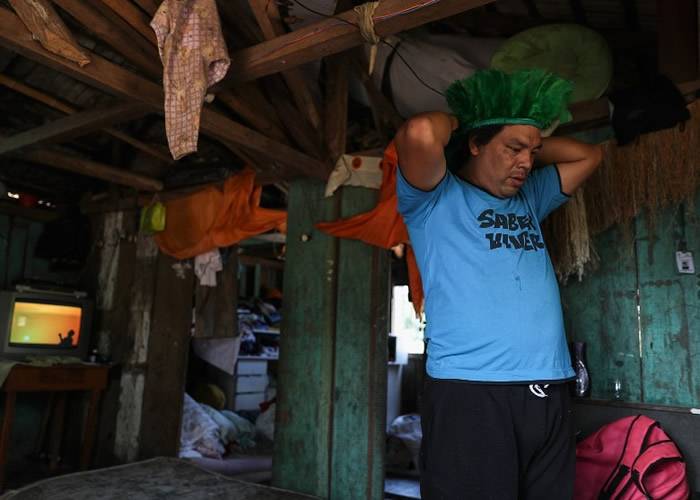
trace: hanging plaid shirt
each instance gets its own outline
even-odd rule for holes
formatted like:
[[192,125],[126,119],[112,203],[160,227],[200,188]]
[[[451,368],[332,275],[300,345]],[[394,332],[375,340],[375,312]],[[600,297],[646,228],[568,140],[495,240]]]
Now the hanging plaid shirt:
[[201,109],[207,89],[224,77],[230,64],[230,60],[222,33],[219,17],[214,0],[164,0],[150,23],[157,37],[160,56],[164,67],[163,83],[165,94],[165,115],[166,131],[171,154],[175,160],[197,150],[197,146]]

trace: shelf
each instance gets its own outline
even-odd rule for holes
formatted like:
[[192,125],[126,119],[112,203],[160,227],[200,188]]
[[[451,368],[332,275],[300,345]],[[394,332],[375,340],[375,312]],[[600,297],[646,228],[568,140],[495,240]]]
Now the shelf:
[[240,360],[261,360],[272,361],[276,361],[280,358],[279,357],[257,356],[243,355],[239,355],[238,358]]
[[280,335],[280,332],[278,331],[262,330],[256,329],[252,329],[252,331],[254,334],[273,335]]
[[693,414],[690,407],[683,407],[666,405],[630,402],[619,400],[607,400],[583,398],[574,398],[573,401],[576,404],[611,407],[629,408],[642,410],[661,411],[686,414]]

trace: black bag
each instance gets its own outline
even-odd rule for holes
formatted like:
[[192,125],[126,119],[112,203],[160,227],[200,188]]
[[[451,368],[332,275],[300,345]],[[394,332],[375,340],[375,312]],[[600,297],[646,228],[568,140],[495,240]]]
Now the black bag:
[[612,118],[612,125],[619,145],[624,145],[634,141],[640,134],[671,128],[682,122],[687,121],[690,117],[684,97],[673,82],[663,75],[658,75],[651,80],[637,87],[617,91],[609,97],[614,106]]

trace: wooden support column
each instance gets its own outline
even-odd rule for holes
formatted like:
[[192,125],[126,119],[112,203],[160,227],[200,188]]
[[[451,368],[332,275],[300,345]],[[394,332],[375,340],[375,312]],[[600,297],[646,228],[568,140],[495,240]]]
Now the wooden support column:
[[[138,245],[119,236],[136,232],[136,217],[127,217],[121,212],[114,212],[96,219],[97,225],[95,232],[99,252],[95,258],[95,265],[97,278],[94,335],[95,343],[100,353],[109,356],[117,365],[110,373],[110,381],[102,399],[99,419],[95,465],[103,467],[127,460],[131,454],[129,447],[137,440],[128,434],[129,420],[119,408],[124,400],[133,412],[136,406],[131,398],[133,383],[138,374],[133,372],[131,363],[127,363],[139,324],[137,320],[150,319],[150,302],[145,305],[143,291],[152,288],[152,280],[147,280],[152,263],[137,259],[136,246],[142,248],[143,242]],[[139,303],[139,310],[132,310],[132,298]]]
[[[105,226],[105,253],[103,258],[109,259],[111,253],[109,247],[117,244],[133,251],[124,262],[119,263],[118,280],[114,287],[114,307],[122,314],[112,316],[112,320],[121,328],[110,331],[112,359],[119,363],[121,370],[118,386],[118,400],[114,402],[116,418],[114,425],[114,457],[118,463],[131,462],[138,459],[141,445],[141,423],[144,410],[144,388],[146,380],[146,368],[149,362],[149,339],[152,329],[153,320],[154,298],[156,288],[158,249],[152,238],[147,236],[140,236],[134,244],[129,241],[129,235],[136,232],[135,217],[129,217],[121,213],[123,227],[120,231],[121,237],[106,233],[109,226]],[[128,320],[123,320],[119,315],[124,315]],[[108,270],[112,266],[107,262]],[[121,297],[121,301],[117,302],[117,297]],[[110,407],[105,405],[105,412]]]
[[130,237],[137,233],[137,219],[120,212],[105,215],[98,238],[100,249],[97,295],[96,338],[100,352],[111,356],[117,367],[109,373],[112,378],[102,401],[97,445],[99,466],[112,465],[155,456],[175,456],[179,448],[179,438],[190,332],[193,290],[193,271],[183,266],[181,275],[173,269],[174,259],[159,252],[154,240],[149,236]]
[[284,284],[285,303],[291,305],[283,316],[282,334],[280,338],[279,384],[277,398],[275,446],[273,464],[273,485],[326,498],[330,488],[330,459],[331,453],[333,377],[334,368],[336,267],[338,240],[315,230],[313,226],[316,222],[334,220],[340,216],[338,198],[323,199],[323,183],[300,179],[291,184],[288,203],[288,226]]
[[289,194],[289,227],[284,289],[285,303],[295,305],[286,309],[281,340],[275,456],[273,463],[273,485],[332,499],[383,499],[384,444],[389,288],[388,252],[359,242],[332,238],[314,229],[315,222],[349,216],[373,208],[378,193],[360,188],[343,188],[332,199],[323,198],[324,184],[307,180],[293,182]]
[[[385,250],[352,240],[339,240],[337,291],[334,400],[330,499],[384,499],[384,468],[387,367],[387,340],[389,328],[390,279],[389,253]],[[342,188],[341,217],[347,217],[370,210],[376,205],[378,191],[361,188]]]
[[160,252],[157,259],[156,270],[156,281],[153,302],[153,315],[151,329],[148,339],[148,357],[143,395],[139,458],[143,459],[161,456],[177,456],[179,445],[188,358],[194,287],[194,274],[192,268],[181,267],[182,274],[178,274],[172,266],[179,261]]

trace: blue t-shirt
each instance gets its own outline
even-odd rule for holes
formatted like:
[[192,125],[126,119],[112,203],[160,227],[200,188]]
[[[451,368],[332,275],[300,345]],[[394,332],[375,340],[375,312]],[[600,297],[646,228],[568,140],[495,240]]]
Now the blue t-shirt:
[[500,198],[447,172],[441,182],[431,191],[422,191],[410,185],[399,171],[397,175],[398,208],[406,223],[421,275],[425,296],[428,348],[427,372],[432,378],[492,382],[519,382],[564,380],[574,376],[565,337],[559,291],[551,261],[543,241],[539,222],[569,198],[562,192],[557,167],[550,166],[532,171],[517,195],[509,198]]

